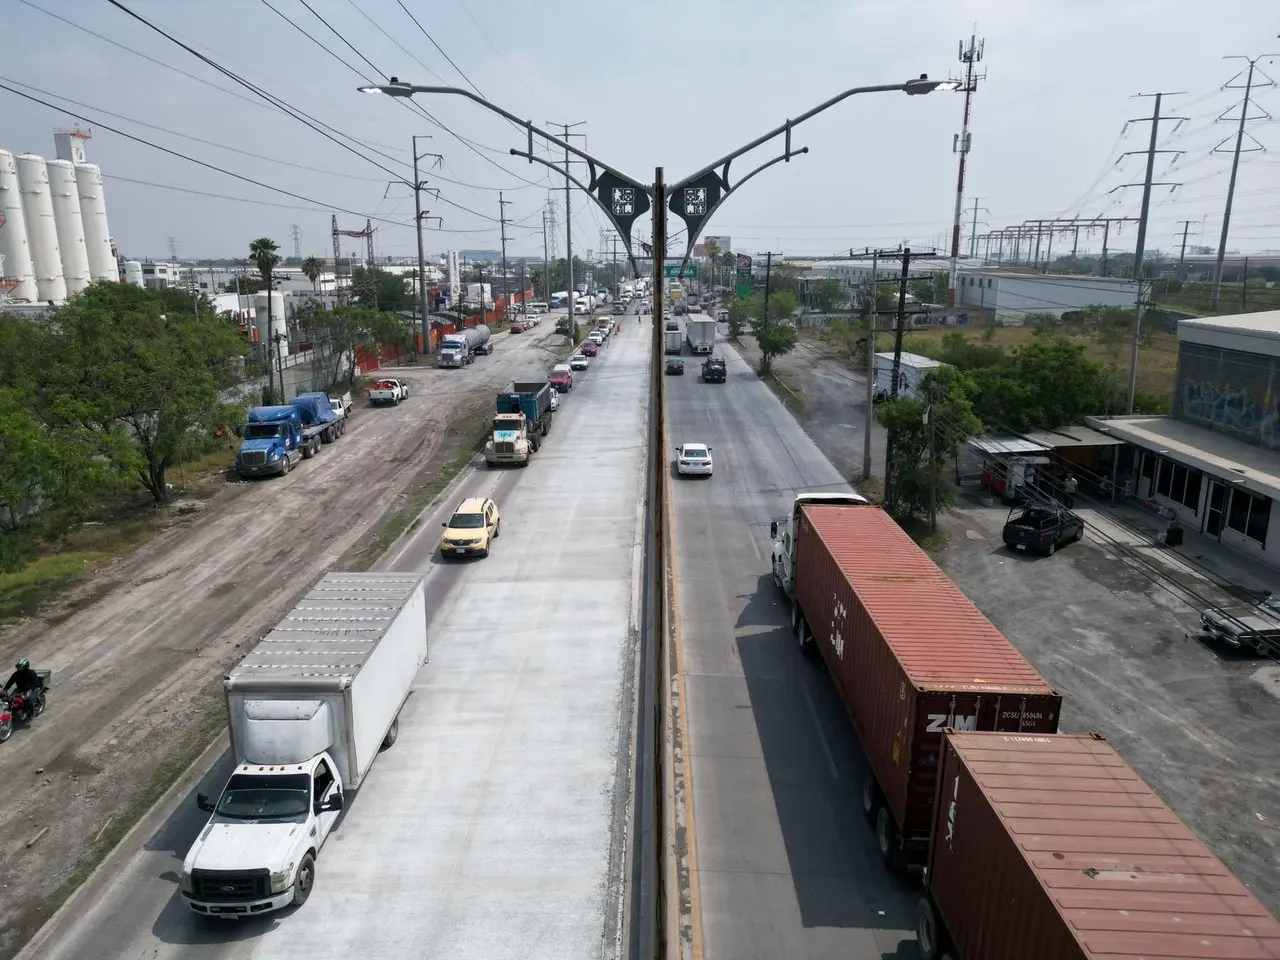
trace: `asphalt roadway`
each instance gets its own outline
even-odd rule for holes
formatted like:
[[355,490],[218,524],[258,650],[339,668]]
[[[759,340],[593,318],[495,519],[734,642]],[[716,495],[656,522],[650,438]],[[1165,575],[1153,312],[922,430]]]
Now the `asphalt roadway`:
[[848,718],[819,659],[802,656],[790,633],[788,606],[770,577],[770,520],[785,516],[796,492],[848,489],[837,470],[805,434],[785,407],[732,348],[722,341],[716,349],[728,362],[728,381],[722,385],[699,382],[700,360],[686,356],[686,374],[666,377],[666,407],[671,443],[702,441],[714,447],[712,478],[672,478],[679,623],[688,711],[693,794],[696,901],[700,906],[702,956],[709,960],[825,960],[915,959],[914,914],[919,888],[889,874],[879,861],[872,832],[860,815],[859,793],[867,766]]
[[[630,802],[649,338],[628,323],[564,397],[546,444],[527,468],[489,471],[481,458],[382,567],[426,574],[430,654],[403,712],[398,741],[373,767],[320,854],[315,891],[304,908],[248,921],[210,922],[191,914],[176,891],[182,858],[207,818],[194,807],[195,792],[220,790],[230,764],[224,750],[209,770],[186,784],[114,853],[60,915],[42,930],[19,956],[55,960],[347,960],[351,957],[471,960],[613,957],[622,949],[627,870],[626,835]],[[434,550],[442,522],[462,496],[492,496],[501,507],[501,535],[488,559],[442,562]]]

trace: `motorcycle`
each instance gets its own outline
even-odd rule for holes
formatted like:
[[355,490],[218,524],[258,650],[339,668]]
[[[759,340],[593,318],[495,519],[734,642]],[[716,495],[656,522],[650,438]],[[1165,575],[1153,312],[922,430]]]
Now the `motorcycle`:
[[14,723],[29,723],[44,712],[47,702],[47,691],[50,685],[51,670],[36,671],[40,687],[33,693],[16,693],[8,697],[0,696],[0,743],[5,741],[12,735]]

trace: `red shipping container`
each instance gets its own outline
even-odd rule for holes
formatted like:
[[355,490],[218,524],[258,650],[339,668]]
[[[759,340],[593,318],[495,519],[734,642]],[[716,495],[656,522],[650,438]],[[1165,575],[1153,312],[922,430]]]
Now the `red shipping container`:
[[1173,960],[1280,960],[1280,923],[1098,735],[1020,736],[991,733],[949,733],[943,742],[932,845],[925,874],[926,894],[919,907],[917,929],[919,952],[927,960],[950,954],[964,960]]
[[796,551],[796,596],[803,619],[798,626],[812,634],[861,740],[877,784],[864,785],[864,812],[875,822],[880,855],[897,866],[922,866],[929,839],[938,755],[944,728],[1056,733],[1062,698],[892,519],[877,507],[807,504],[801,508]]

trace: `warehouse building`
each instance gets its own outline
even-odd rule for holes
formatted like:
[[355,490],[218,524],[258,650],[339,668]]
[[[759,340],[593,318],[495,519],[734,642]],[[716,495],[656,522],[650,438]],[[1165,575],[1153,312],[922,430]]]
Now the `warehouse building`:
[[1017,272],[995,268],[961,267],[956,306],[971,313],[973,320],[1000,323],[1017,322],[1030,313],[1051,313],[1056,315],[1093,306],[1131,308],[1136,304],[1137,286],[1133,280],[1079,275],[1055,275]]
[[1143,500],[1169,508],[1185,526],[1280,568],[1280,410],[1280,310],[1261,313],[1178,321],[1179,354],[1171,416],[1163,417],[1142,416],[1087,419],[1088,425],[1125,443],[1117,468],[1121,485]]

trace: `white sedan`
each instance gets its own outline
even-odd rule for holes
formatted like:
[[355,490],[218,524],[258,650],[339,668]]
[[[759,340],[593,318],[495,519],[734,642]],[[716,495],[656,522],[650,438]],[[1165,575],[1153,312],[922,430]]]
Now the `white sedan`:
[[711,476],[713,472],[712,447],[702,443],[687,442],[676,448],[677,456],[676,466],[678,475]]
[[576,371],[584,371],[588,369],[589,364],[589,360],[587,356],[583,354],[572,355],[569,361],[570,369]]

